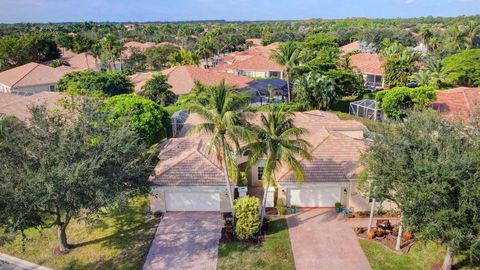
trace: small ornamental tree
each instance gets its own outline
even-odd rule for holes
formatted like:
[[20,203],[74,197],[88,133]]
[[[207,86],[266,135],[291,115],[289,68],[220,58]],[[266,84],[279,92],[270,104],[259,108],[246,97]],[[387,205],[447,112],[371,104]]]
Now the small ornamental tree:
[[447,245],[447,251],[443,266],[445,270],[451,269],[455,254],[463,253],[469,255],[472,260],[478,262],[480,254],[480,133],[478,129],[466,127],[460,124],[443,121],[435,111],[409,113],[407,121],[388,121],[380,125],[371,144],[362,159],[368,175],[367,188],[371,196],[380,200],[387,199],[396,203],[402,214],[402,224],[405,228],[414,230],[418,239],[428,241],[434,241]]
[[457,85],[471,87],[475,87],[480,85],[480,49],[473,49],[469,50],[465,50],[444,59],[445,68],[444,72],[447,76],[446,78],[446,82],[453,85]]
[[242,198],[241,198],[234,201],[234,208],[237,220],[235,228],[236,233],[239,239],[247,239],[251,237],[258,232],[260,223],[260,219],[259,212],[260,202],[258,198],[254,197],[247,196]]
[[0,226],[10,231],[21,231],[34,227],[57,227],[59,250],[63,252],[71,248],[67,240],[67,228],[72,220],[79,217],[95,218],[109,208],[117,206],[135,194],[146,194],[149,190],[148,178],[152,173],[158,157],[155,151],[149,152],[147,145],[141,143],[138,136],[125,121],[115,125],[106,120],[108,115],[102,112],[96,102],[87,101],[80,105],[76,113],[68,112],[49,113],[44,106],[31,108],[32,115],[27,124],[17,119],[5,121],[0,141]]
[[175,94],[170,90],[172,86],[167,83],[168,77],[160,74],[154,74],[142,87],[142,92],[139,94],[163,106],[169,105],[175,102],[176,98]]
[[120,124],[125,119],[131,123],[131,127],[138,133],[143,142],[151,145],[159,142],[167,136],[167,128],[170,124],[170,119],[168,114],[161,106],[150,100],[134,94],[126,94],[112,97],[107,100],[104,107],[104,110],[110,113],[109,118],[112,123]]
[[390,90],[378,92],[376,96],[376,99],[379,103],[382,110],[388,117],[395,118],[405,118],[407,110],[412,109],[422,110],[428,107],[436,98],[436,92],[430,87],[419,87],[415,88],[401,87],[397,87]]

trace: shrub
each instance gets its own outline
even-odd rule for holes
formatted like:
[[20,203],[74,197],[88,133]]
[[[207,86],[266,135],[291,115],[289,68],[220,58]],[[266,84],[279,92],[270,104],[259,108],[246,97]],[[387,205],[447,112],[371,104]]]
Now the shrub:
[[248,180],[246,172],[240,172],[240,176],[237,184],[239,186],[244,187],[248,185]]
[[251,237],[258,232],[260,223],[260,218],[259,214],[260,202],[258,198],[254,197],[247,196],[242,198],[235,200],[234,205],[235,214],[237,219],[235,230],[237,235],[240,239],[247,239]]
[[473,49],[469,50],[465,50],[444,59],[445,69],[445,74],[447,74],[446,82],[450,84],[471,87],[480,85],[480,67],[479,63],[480,59],[480,49]]
[[285,215],[287,213],[287,209],[286,204],[284,200],[284,199],[279,198],[277,201],[277,203],[276,208],[279,215]]
[[378,92],[376,96],[376,100],[380,103],[383,113],[389,117],[394,118],[404,118],[406,115],[406,110],[413,109],[423,110],[429,106],[436,98],[436,92],[430,87],[419,87],[415,88],[401,87],[396,87],[390,90]]
[[124,72],[105,72],[83,71],[81,72],[72,72],[65,75],[59,81],[57,85],[58,90],[63,92],[64,91],[85,95],[101,95],[112,96],[122,94],[133,93],[133,84]]

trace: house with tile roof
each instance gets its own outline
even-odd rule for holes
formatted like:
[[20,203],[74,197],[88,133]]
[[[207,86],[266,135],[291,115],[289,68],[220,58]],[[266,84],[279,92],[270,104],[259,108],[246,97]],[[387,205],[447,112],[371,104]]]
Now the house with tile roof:
[[353,42],[340,47],[339,50],[340,48],[341,53],[345,54],[360,50],[360,41],[355,41]]
[[[305,178],[303,182],[299,182],[287,167],[281,167],[276,176],[277,183],[275,190],[277,198],[283,198],[288,205],[294,204],[303,207],[333,207],[337,201],[356,210],[364,210],[369,209],[369,202],[357,188],[357,179],[362,168],[359,162],[360,155],[367,145],[364,135],[365,127],[359,122],[351,120],[340,120],[335,114],[321,111],[295,112],[295,126],[309,130],[303,137],[312,144],[311,153],[313,159],[300,161],[305,171]],[[201,123],[200,116],[193,114],[187,118],[177,138],[168,139],[159,145],[159,156],[160,160],[155,170],[155,175],[150,178],[153,185],[151,200],[152,211],[219,211],[226,212],[231,211],[225,186],[224,175],[221,163],[216,159],[214,154],[208,152],[208,145],[210,137],[205,135],[187,135],[189,129],[197,124]],[[248,176],[248,191],[251,196],[261,196],[263,189],[261,180],[265,161],[261,160],[247,171],[248,156],[237,156],[237,163],[241,171],[246,171]],[[242,113],[246,120],[251,123],[260,123],[260,113]]]
[[372,90],[384,88],[384,72],[383,62],[379,54],[361,53],[350,56],[349,60],[353,70],[363,75],[366,85],[370,87]]
[[10,93],[0,93],[0,115],[7,115],[14,116],[21,120],[27,120],[30,116],[30,112],[29,108],[33,106],[45,105],[47,109],[58,109],[57,101],[64,97],[61,93],[57,92],[41,92],[36,94],[28,96],[23,96]]
[[32,62],[27,64],[4,71],[0,73],[0,93],[12,93],[20,95],[31,95],[45,91],[56,91],[56,84],[65,73],[65,71],[53,68],[49,66]]
[[480,87],[474,88],[463,87],[453,88],[454,89],[441,90],[437,91],[437,100],[431,104],[432,108],[440,112],[440,113],[444,119],[453,121],[457,120],[462,121],[465,123],[469,123],[478,115],[480,107]]
[[234,52],[223,57],[217,60],[217,65],[213,67],[213,69],[221,72],[231,73],[237,75],[245,76],[253,78],[278,78],[283,79],[285,76],[285,68],[269,58],[271,53],[278,48],[278,43],[274,43],[267,46],[251,46],[248,50],[239,52]]

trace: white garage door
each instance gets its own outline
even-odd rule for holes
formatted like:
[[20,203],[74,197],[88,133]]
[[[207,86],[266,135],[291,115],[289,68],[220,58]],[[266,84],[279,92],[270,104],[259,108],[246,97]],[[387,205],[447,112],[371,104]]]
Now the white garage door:
[[289,188],[287,192],[287,199],[290,205],[294,204],[298,206],[311,207],[333,207],[336,202],[340,201],[341,191],[341,187],[323,187],[319,188],[299,188],[297,189],[293,188]]
[[220,211],[220,197],[218,192],[166,192],[165,196],[166,208],[167,211]]

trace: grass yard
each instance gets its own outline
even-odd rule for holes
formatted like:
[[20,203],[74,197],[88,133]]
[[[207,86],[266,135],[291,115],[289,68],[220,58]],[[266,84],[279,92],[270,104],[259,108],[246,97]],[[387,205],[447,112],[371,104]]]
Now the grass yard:
[[55,256],[54,251],[57,246],[56,230],[52,228],[41,230],[31,229],[26,232],[27,240],[23,246],[21,236],[0,235],[0,252],[1,252],[56,269],[142,269],[150,243],[153,238],[159,219],[153,218],[146,219],[144,215],[144,208],[148,203],[148,198],[140,197],[131,201],[127,209],[122,213],[117,212],[112,213],[93,224],[89,224],[79,219],[69,225],[67,235],[69,244],[77,246],[65,255]]
[[285,218],[278,218],[270,221],[266,240],[262,244],[258,245],[239,243],[233,243],[223,244],[219,247],[218,264],[218,269],[226,269],[230,270],[241,269],[295,269],[294,262],[289,236],[287,224]]
[[[400,255],[377,243],[366,240],[359,239],[362,248],[371,265],[374,270],[416,270],[423,269],[430,270],[433,264],[435,263],[440,266],[443,262],[446,249],[445,247],[431,242],[426,244],[419,243],[415,244],[407,254]],[[468,260],[463,256],[456,256],[455,261],[457,264],[457,269],[480,269],[465,265],[468,264]]]

